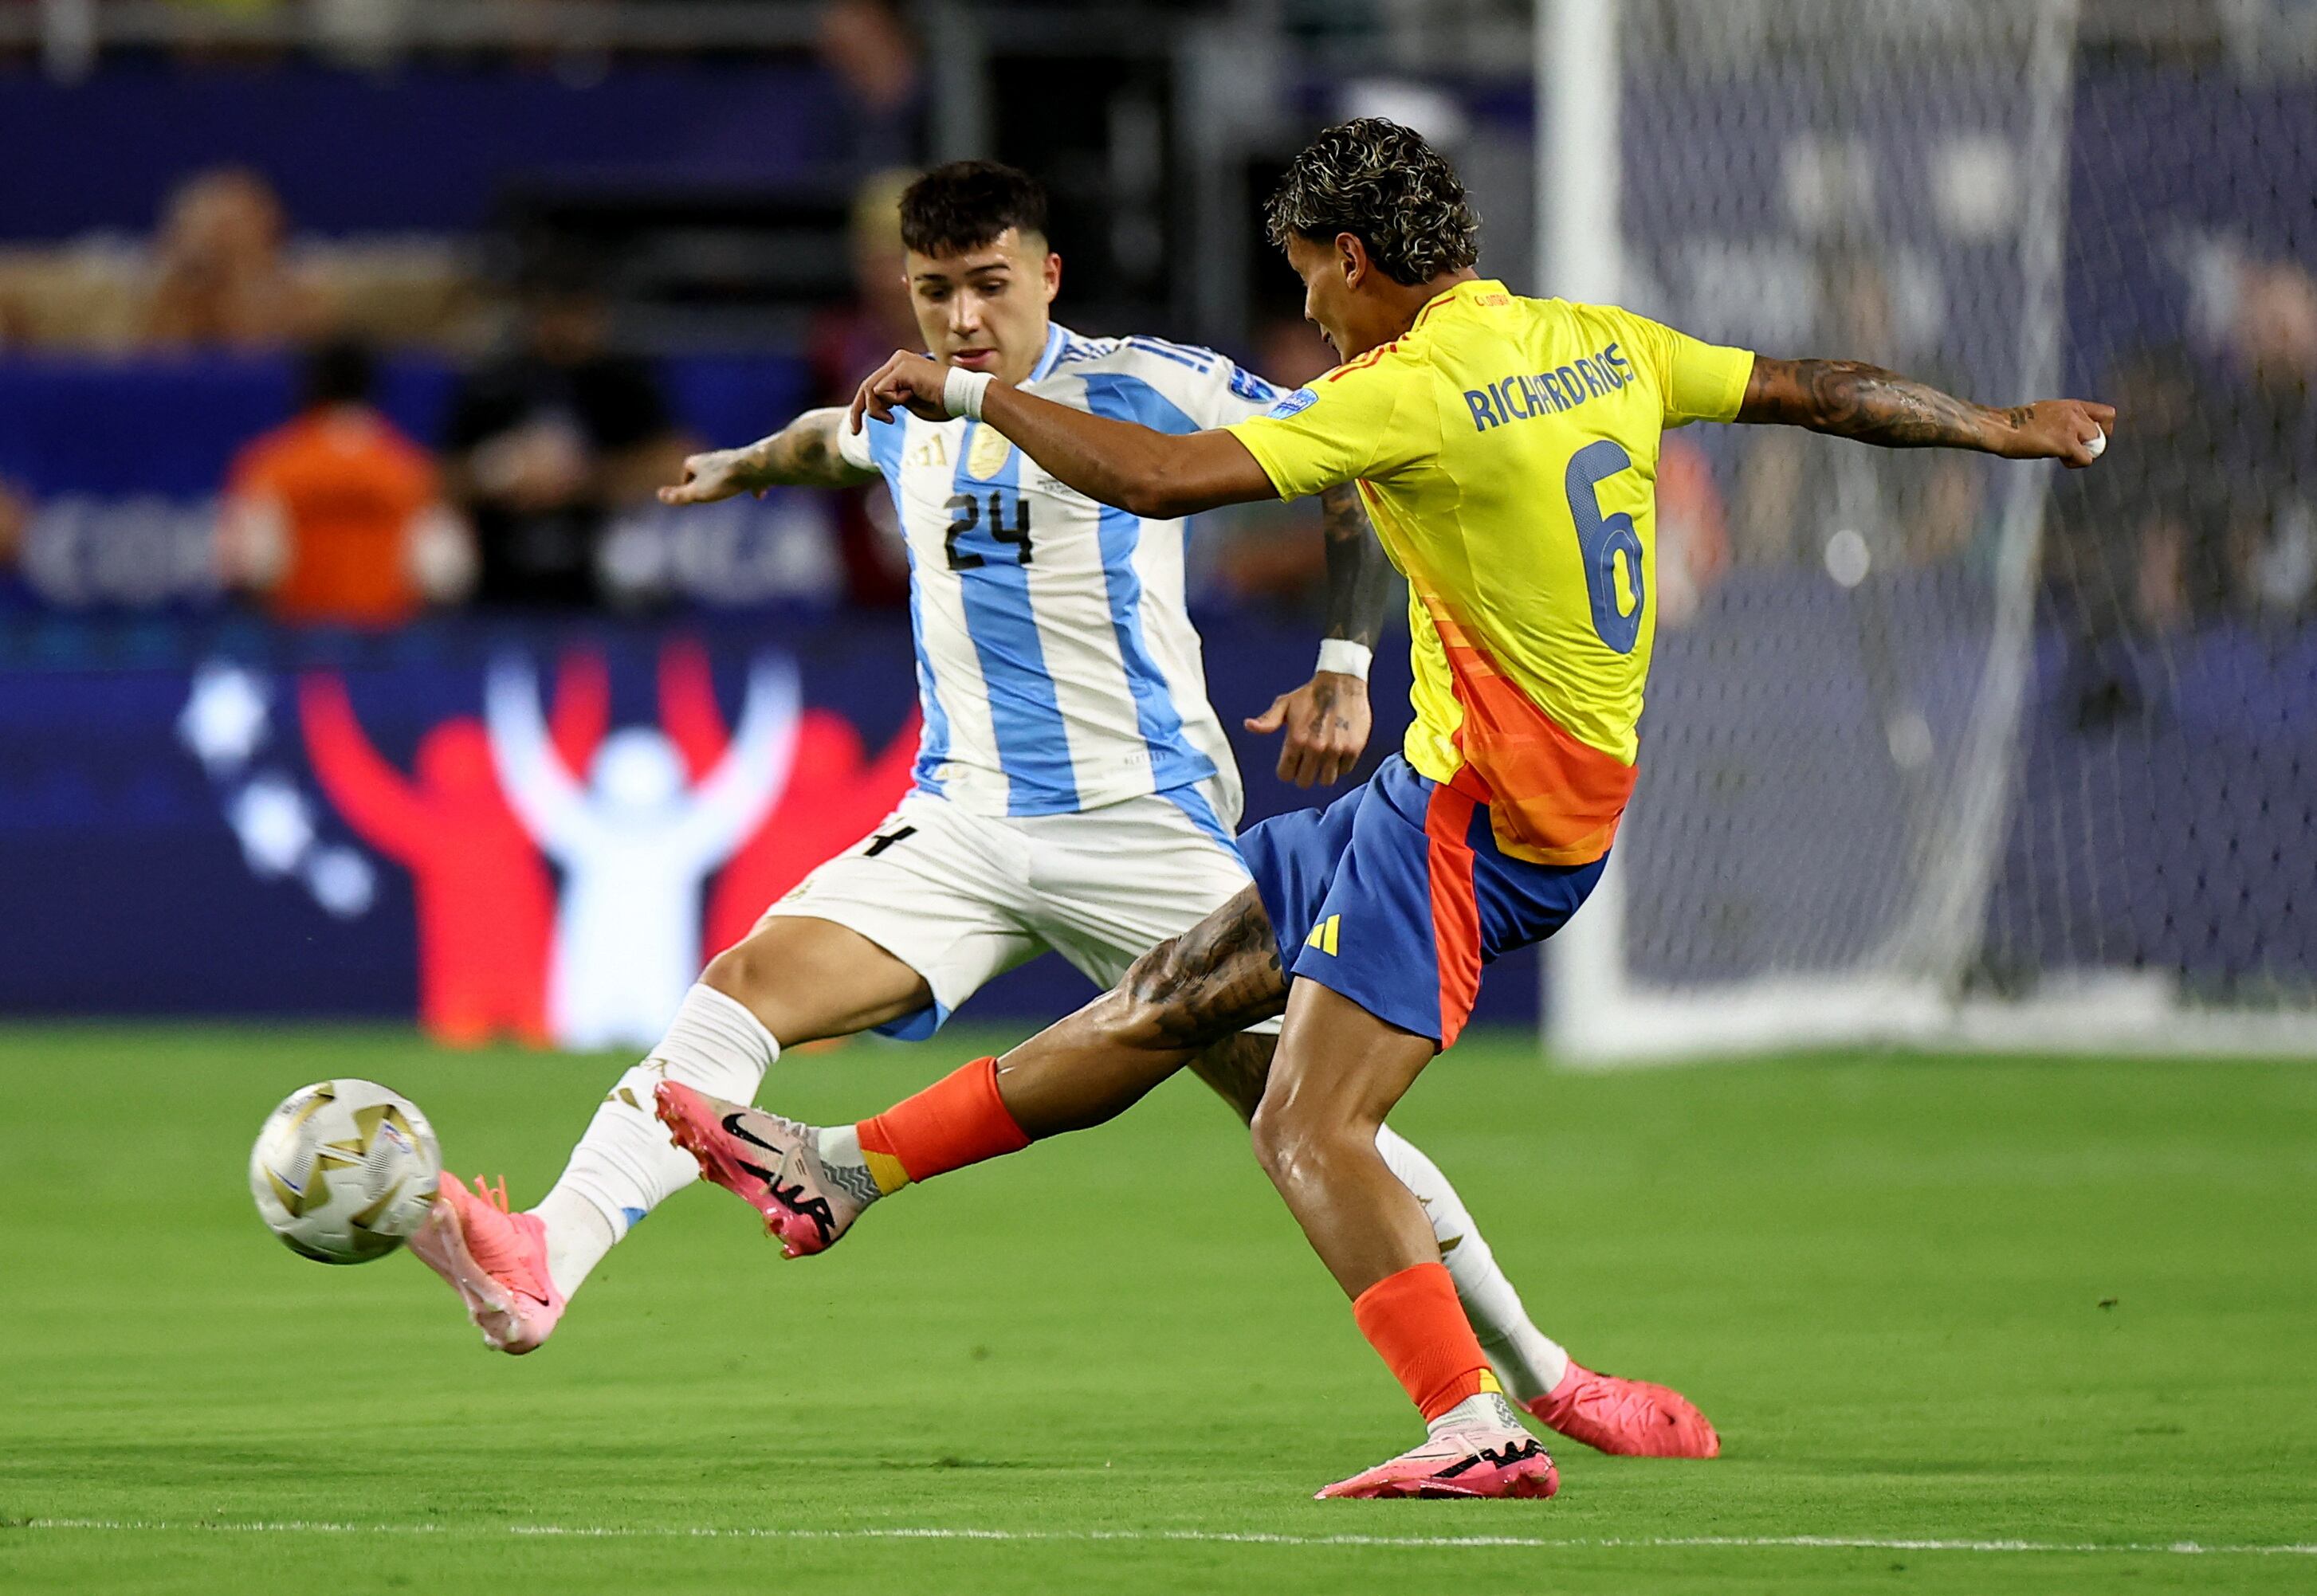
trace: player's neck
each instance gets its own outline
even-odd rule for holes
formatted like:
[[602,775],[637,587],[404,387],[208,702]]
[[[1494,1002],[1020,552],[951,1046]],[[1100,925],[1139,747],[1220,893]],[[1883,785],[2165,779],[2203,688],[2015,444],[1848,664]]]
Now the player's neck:
[[1012,355],[997,372],[997,380],[1011,386],[1019,386],[1028,381],[1036,369],[1051,337],[1050,322],[1039,325],[1034,341]]
[[1364,347],[1344,352],[1346,360],[1355,359],[1406,334],[1426,306],[1440,295],[1466,281],[1479,281],[1479,272],[1472,266],[1436,275],[1418,284],[1404,285],[1378,275],[1375,285],[1366,290],[1373,308],[1364,326],[1354,330],[1355,342],[1364,339]]

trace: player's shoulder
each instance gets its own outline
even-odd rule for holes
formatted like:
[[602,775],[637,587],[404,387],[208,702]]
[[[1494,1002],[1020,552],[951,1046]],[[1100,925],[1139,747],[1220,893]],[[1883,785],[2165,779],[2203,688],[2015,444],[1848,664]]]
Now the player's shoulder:
[[1049,396],[1061,402],[1136,421],[1163,432],[1179,433],[1226,424],[1261,413],[1279,401],[1282,390],[1215,350],[1143,334],[1098,338],[1068,334],[1040,372],[1056,385]]
[[1663,325],[1644,315],[1620,304],[1555,299],[1535,302],[1554,319],[1581,324],[1632,328],[1657,328]]
[[849,420],[841,414],[836,421],[838,452],[859,465],[864,457],[868,468],[888,475],[903,464],[903,455],[913,441],[912,434],[919,430],[936,427],[962,432],[963,422],[929,423],[903,407],[895,406],[890,417],[882,420],[864,412],[859,433],[851,433]]
[[1148,334],[1132,334],[1112,337],[1087,337],[1058,328],[1061,343],[1050,360],[1049,374],[1057,377],[1109,374],[1132,377],[1163,385],[1224,381],[1251,402],[1269,402],[1278,392],[1269,383],[1238,366],[1230,357],[1212,349]]
[[1297,394],[1314,396],[1306,404],[1323,399],[1344,399],[1365,394],[1389,395],[1402,390],[1411,379],[1428,375],[1438,362],[1440,353],[1435,332],[1418,325],[1388,342],[1344,361],[1309,382]]

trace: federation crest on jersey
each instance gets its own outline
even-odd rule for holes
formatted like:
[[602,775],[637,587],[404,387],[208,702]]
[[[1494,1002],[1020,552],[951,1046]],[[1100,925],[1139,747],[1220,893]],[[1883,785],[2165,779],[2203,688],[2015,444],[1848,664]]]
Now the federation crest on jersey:
[[993,427],[983,424],[975,426],[968,450],[965,467],[968,475],[976,479],[985,481],[994,478],[1002,471],[1014,447],[1009,440]]

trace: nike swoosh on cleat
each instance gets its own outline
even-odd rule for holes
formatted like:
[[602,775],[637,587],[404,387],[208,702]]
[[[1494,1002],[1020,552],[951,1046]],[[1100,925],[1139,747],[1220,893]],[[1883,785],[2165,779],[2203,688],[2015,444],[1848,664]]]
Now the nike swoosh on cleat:
[[1500,1467],[1539,1456],[1543,1449],[1532,1440],[1502,1449],[1481,1449],[1476,1456],[1469,1456],[1437,1472],[1431,1477],[1448,1480],[1483,1464]]
[[721,1121],[722,1128],[737,1138],[765,1150],[784,1155],[786,1150],[754,1136],[745,1126],[740,1113],[737,1111],[725,1117]]
[[[825,1198],[804,1199],[805,1186],[801,1181],[785,1188],[779,1184],[775,1173],[736,1159],[739,1168],[765,1181],[768,1194],[792,1213],[813,1221],[819,1233],[819,1240],[825,1245],[833,1239],[836,1228],[833,1210]],[[747,1130],[738,1111],[723,1118],[721,1125],[729,1135],[760,1148],[781,1155],[783,1162],[795,1151],[765,1142]]]

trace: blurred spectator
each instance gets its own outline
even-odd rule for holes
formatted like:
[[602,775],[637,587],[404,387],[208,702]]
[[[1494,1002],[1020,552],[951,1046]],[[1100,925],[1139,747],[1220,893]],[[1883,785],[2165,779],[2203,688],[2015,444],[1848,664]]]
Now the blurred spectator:
[[2074,628],[2089,637],[2132,628],[2152,634],[2171,631],[2228,604],[2231,583],[2226,555],[2226,500],[2209,491],[2209,474],[2221,448],[2219,424],[2225,402],[2205,381],[2187,352],[2176,347],[2152,347],[2129,352],[2112,366],[2099,391],[2119,395],[2120,446],[2095,469],[2054,477],[2051,543],[2054,581],[2065,595]]
[[894,0],[830,0],[820,13],[817,40],[821,58],[844,84],[856,105],[857,125],[851,156],[856,171],[872,171],[915,164],[924,156],[925,102],[922,59],[917,41]]
[[1677,432],[1663,437],[1656,482],[1656,611],[1660,623],[1678,627],[1693,618],[1730,563],[1730,546],[1722,497],[1714,480],[1713,464],[1697,442]]
[[286,218],[273,191],[263,177],[245,169],[219,169],[197,174],[183,183],[168,201],[155,245],[155,281],[142,330],[144,342],[156,344],[261,349],[281,347],[309,334],[315,325],[314,293],[284,260]]
[[686,444],[673,424],[661,388],[646,362],[611,352],[609,302],[590,277],[569,263],[555,263],[534,272],[521,287],[520,325],[516,345],[463,377],[454,396],[447,429],[445,469],[452,497],[466,511],[475,531],[479,562],[479,597],[486,602],[561,606],[595,605],[604,596],[598,553],[610,514],[622,505],[646,502],[658,484],[679,479]]
[[245,447],[230,468],[220,529],[220,555],[230,583],[259,592],[276,618],[293,622],[389,627],[408,620],[428,597],[456,597],[472,580],[472,557],[464,531],[440,504],[436,473],[425,452],[371,406],[374,365],[367,350],[339,341],[310,351],[302,367],[300,415]]
[[2233,373],[2240,386],[2233,396],[2234,424],[2224,457],[2224,479],[2233,492],[2230,548],[2241,601],[2250,610],[2273,616],[2296,616],[2307,608],[2317,584],[2317,409],[2311,398],[2317,383],[2317,279],[2295,262],[2250,264],[2244,270],[2231,338]]
[[2054,474],[2044,555],[2052,595],[2069,646],[2063,688],[2080,727],[2091,727],[2142,713],[2150,695],[2145,640],[2178,630],[2228,603],[2230,582],[2225,554],[2226,502],[2209,488],[2218,443],[2216,398],[2184,350],[2153,346],[2129,352],[2113,365],[2098,391],[2117,395],[2122,438],[2095,469]]
[[[1194,557],[1203,547],[1213,560],[1212,577],[1223,595],[1237,601],[1265,601],[1298,612],[1316,612],[1322,602],[1325,548],[1313,500],[1287,504],[1271,502],[1236,506],[1211,515],[1194,546]],[[1253,370],[1285,392],[1301,387],[1324,374],[1337,363],[1333,352],[1314,326],[1295,315],[1283,312],[1266,320],[1258,329]]]
[[[849,404],[861,380],[899,349],[921,349],[924,341],[915,321],[897,212],[900,195],[914,174],[903,171],[881,174],[863,185],[855,199],[850,227],[850,252],[854,296],[852,304],[823,313],[813,325],[809,354],[818,404]],[[890,494],[880,484],[837,493],[836,530],[849,602],[860,605],[890,607],[907,602],[908,576],[906,552]]]
[[[1983,467],[1967,456],[1939,450],[1880,451],[1828,442],[1788,428],[1752,429],[1740,476],[1735,553],[1744,563],[1816,562],[1834,533],[1847,529],[1863,534],[1879,562],[1923,566],[1946,562],[1964,553],[1982,527]],[[1951,392],[1971,394],[1972,382],[1917,358],[1904,332],[1889,272],[1873,254],[1839,247],[1824,256],[1819,273],[1814,354],[1888,366]]]
[[25,533],[33,515],[31,501],[4,478],[0,478],[0,611],[25,605],[30,599],[19,573]]

